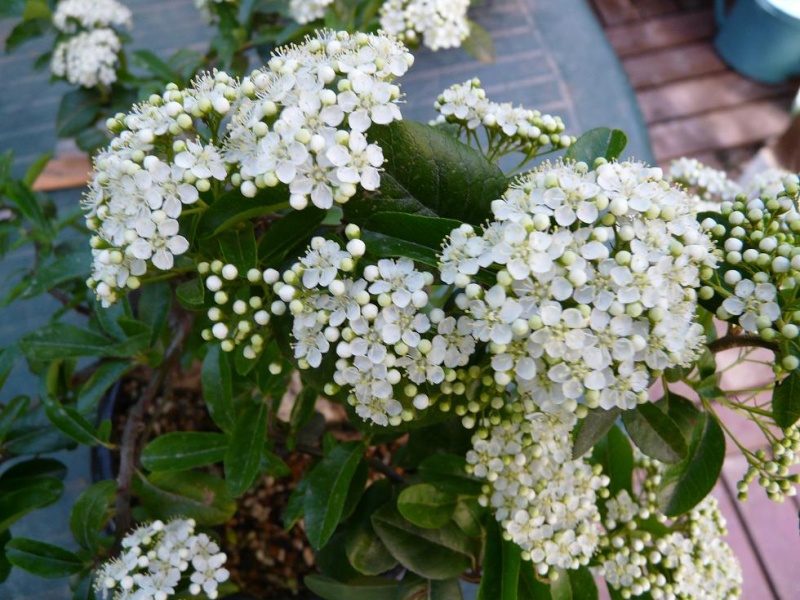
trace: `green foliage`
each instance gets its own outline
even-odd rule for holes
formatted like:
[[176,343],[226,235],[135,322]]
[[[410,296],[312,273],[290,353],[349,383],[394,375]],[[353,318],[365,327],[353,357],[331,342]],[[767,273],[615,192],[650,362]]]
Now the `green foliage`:
[[634,410],[625,411],[622,415],[626,430],[631,439],[643,453],[662,462],[673,463],[685,458],[687,454],[686,442],[680,428],[658,405],[651,403],[639,404]]
[[231,493],[234,497],[240,496],[250,488],[260,469],[264,447],[267,423],[267,404],[261,401],[248,402],[238,417],[224,457],[226,482]]
[[233,430],[236,422],[233,404],[233,389],[231,369],[228,353],[223,352],[217,343],[210,347],[203,361],[201,375],[203,395],[213,421],[224,431],[229,432]]
[[595,444],[591,458],[592,462],[602,465],[603,471],[610,479],[609,489],[613,495],[624,489],[631,492],[632,490],[633,453],[629,440],[617,426],[612,426],[604,437]]
[[488,521],[487,534],[483,556],[484,556],[483,573],[477,595],[477,600],[519,600],[520,572],[522,564],[520,547],[510,541],[503,539],[499,525],[495,519],[491,518]]
[[612,428],[619,417],[622,411],[615,407],[609,410],[605,410],[601,408],[591,409],[586,417],[580,421],[573,431],[573,457],[578,458],[582,456],[595,446],[608,432]]
[[621,130],[599,127],[586,132],[580,136],[576,142],[570,146],[565,155],[566,159],[585,162],[591,168],[597,158],[611,160],[620,157],[627,143],[627,137]]
[[94,484],[81,493],[72,508],[70,519],[70,528],[76,540],[86,550],[93,551],[97,549],[101,534],[111,515],[110,510],[110,505],[115,496],[117,489],[117,482],[110,480],[104,480]]
[[452,517],[458,497],[450,492],[443,491],[431,484],[424,483],[411,486],[403,490],[397,498],[397,507],[402,516],[415,525],[427,529],[437,529],[443,527]]
[[61,578],[77,573],[85,567],[84,561],[77,555],[58,546],[47,543],[25,538],[14,538],[5,545],[6,557],[11,564],[43,578]]
[[141,460],[143,466],[150,471],[180,471],[213,464],[223,461],[229,442],[228,436],[220,433],[208,432],[193,432],[187,431],[167,433],[160,436],[151,441],[142,451]]
[[778,426],[785,428],[792,426],[800,419],[800,373],[797,371],[792,371],[787,377],[775,386],[772,399],[772,403],[775,421]]
[[134,490],[147,511],[162,518],[176,517],[193,518],[199,526],[211,526],[223,524],[235,513],[236,505],[227,488],[225,480],[217,476],[202,472],[189,470],[185,471],[154,472],[146,476],[139,474],[134,480]]

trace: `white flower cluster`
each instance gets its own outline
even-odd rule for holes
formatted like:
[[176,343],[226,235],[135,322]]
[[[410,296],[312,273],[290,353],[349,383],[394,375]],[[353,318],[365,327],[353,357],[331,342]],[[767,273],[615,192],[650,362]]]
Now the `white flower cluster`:
[[319,368],[325,355],[333,348],[338,358],[333,379],[336,385],[350,390],[348,400],[361,418],[379,425],[398,424],[413,417],[416,410],[425,410],[434,400],[433,391],[456,379],[455,369],[466,364],[474,350],[474,342],[468,334],[469,319],[446,316],[441,309],[427,310],[429,298],[425,288],[433,282],[432,274],[417,270],[410,259],[381,259],[376,264],[360,265],[359,260],[366,250],[356,226],[350,225],[347,230],[350,240],[344,249],[336,241],[313,237],[309,251],[273,287],[279,299],[271,305],[273,313],[282,315],[287,306],[293,317],[294,355],[302,368]]
[[224,567],[226,556],[215,542],[205,534],[194,534],[195,524],[193,520],[177,518],[165,523],[158,521],[142,525],[123,538],[121,555],[103,565],[95,575],[95,590],[106,599],[113,592],[113,600],[165,600],[175,594],[182,578],[188,575],[189,583],[189,593],[196,596],[202,593],[211,600],[218,598],[218,585],[229,578],[229,572]]
[[382,29],[412,44],[421,36],[423,44],[433,50],[460,47],[462,42],[470,35],[470,25],[466,15],[470,4],[469,0],[386,0],[382,5],[380,11],[380,24]]
[[733,200],[745,190],[735,181],[730,180],[725,172],[707,166],[696,159],[683,157],[671,162],[665,178],[669,181],[685,186],[703,209],[717,209],[720,202]]
[[570,413],[553,414],[532,413],[520,422],[507,421],[473,436],[473,448],[466,456],[472,474],[489,480],[484,494],[479,500],[483,506],[491,506],[509,539],[521,546],[524,560],[531,560],[540,575],[547,576],[552,568],[574,569],[587,564],[598,546],[601,533],[597,497],[607,495],[608,477],[600,474],[599,467],[593,468],[581,458],[572,460],[571,432],[576,418]]
[[57,6],[52,19],[53,25],[65,36],[56,44],[51,61],[51,70],[54,76],[65,78],[69,83],[89,88],[101,85],[111,85],[117,80],[116,67],[122,43],[114,27],[131,29],[132,25],[131,11],[115,0],[62,0]]
[[[692,364],[704,339],[702,328],[695,320],[696,294],[701,270],[710,270],[715,263],[711,242],[693,216],[686,194],[662,181],[660,170],[632,162],[602,164],[590,172],[584,163],[548,164],[519,178],[492,207],[494,218],[479,234],[467,224],[453,231],[441,254],[441,279],[466,290],[458,304],[473,320],[471,332],[478,342],[487,342],[496,383],[513,386],[547,412],[561,406],[574,411],[581,400],[590,407],[629,409],[646,400],[650,378],[670,366]],[[481,269],[493,269],[495,284],[487,288],[474,281]]]
[[54,27],[63,33],[71,34],[76,33],[79,29],[88,30],[113,27],[131,29],[133,24],[131,10],[115,0],[61,0],[57,5],[52,20]]
[[657,600],[679,599],[694,600],[731,600],[741,596],[742,569],[730,546],[721,539],[726,534],[725,521],[719,510],[716,499],[709,496],[685,515],[670,521],[657,507],[655,490],[659,484],[663,467],[654,461],[640,457],[646,466],[647,475],[641,497],[632,498],[628,491],[623,489],[606,502],[605,533],[602,538],[596,559],[600,566],[594,570],[624,598],[643,596]]
[[366,132],[373,123],[386,124],[401,118],[398,106],[399,88],[391,82],[406,71],[414,60],[401,43],[388,36],[324,31],[300,45],[279,50],[266,67],[239,82],[220,71],[196,77],[191,88],[182,90],[174,85],[108,122],[116,137],[95,159],[93,177],[84,202],[88,227],[93,231],[94,267],[89,283],[105,306],[114,302],[125,289],[135,289],[150,265],[165,271],[173,268],[174,257],[187,252],[190,243],[179,232],[184,205],[192,205],[214,186],[215,196],[231,186],[249,198],[268,186],[288,185],[290,206],[301,210],[310,202],[323,209],[353,197],[359,185],[372,191],[378,187],[383,156],[379,146],[367,143]]
[[334,0],[290,0],[289,5],[289,10],[292,18],[300,24],[306,24],[318,19],[324,18],[327,7],[331,5]]
[[[800,231],[800,213],[797,206],[797,199],[800,182],[795,174],[783,179],[780,192],[771,197],[746,199],[742,197],[734,202],[724,202],[720,207],[720,217],[709,217],[703,220],[703,226],[720,241],[719,258],[723,261],[717,277],[700,290],[701,297],[708,299],[716,295],[723,299],[716,315],[723,320],[736,320],[745,332],[760,334],[766,340],[796,339],[799,334],[800,317],[791,305],[784,311],[781,296],[785,289],[792,295],[800,282],[800,248],[797,236]],[[787,369],[797,368],[796,360],[789,356]]]
[[744,193],[750,199],[760,198],[768,200],[777,197],[784,189],[784,183],[787,177],[793,177],[792,173],[784,169],[776,168],[771,168],[758,173],[744,186]]
[[472,131],[483,125],[490,134],[501,136],[503,145],[510,147],[505,151],[531,152],[546,147],[554,150],[569,147],[576,138],[564,134],[565,126],[561,118],[508,103],[499,103],[488,100],[479,80],[473,79],[460,84],[454,85],[442,92],[437,99],[434,106],[440,114],[436,122],[457,124],[466,129]]
[[91,88],[100,84],[108,86],[114,83],[117,78],[116,70],[117,56],[122,47],[120,39],[112,29],[95,29],[90,31],[83,31],[69,37],[56,46],[51,61],[51,70],[54,76],[65,78],[70,84]]

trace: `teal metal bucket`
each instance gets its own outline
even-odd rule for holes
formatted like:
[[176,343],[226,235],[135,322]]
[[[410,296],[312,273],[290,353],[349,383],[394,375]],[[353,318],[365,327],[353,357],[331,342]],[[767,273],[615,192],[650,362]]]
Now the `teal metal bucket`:
[[715,43],[718,53],[733,69],[752,79],[766,83],[779,83],[794,75],[800,74],[800,0],[737,0],[729,12],[725,12],[725,0],[716,0],[716,16],[719,28]]

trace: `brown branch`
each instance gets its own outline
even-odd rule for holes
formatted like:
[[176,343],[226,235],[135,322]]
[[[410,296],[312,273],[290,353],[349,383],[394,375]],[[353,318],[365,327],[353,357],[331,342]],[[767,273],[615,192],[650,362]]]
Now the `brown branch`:
[[120,460],[117,480],[118,488],[115,505],[115,543],[111,554],[118,554],[121,547],[121,540],[131,527],[131,488],[136,465],[144,415],[171,371],[179,359],[184,343],[190,332],[192,323],[192,315],[181,314],[176,317],[177,322],[174,335],[161,364],[153,373],[146,387],[135,404],[128,413],[120,445]]
[[[59,301],[62,305],[66,306],[70,306],[70,300],[68,296],[62,292],[55,289],[51,289],[47,291],[52,297]],[[71,306],[77,313],[84,315],[89,316],[93,313],[87,306],[80,304],[75,305]]]
[[731,335],[720,338],[707,344],[709,351],[713,354],[726,350],[735,348],[754,347],[764,348],[770,350],[776,355],[780,353],[780,348],[778,344],[764,339],[758,335],[754,334],[744,334],[740,335]]

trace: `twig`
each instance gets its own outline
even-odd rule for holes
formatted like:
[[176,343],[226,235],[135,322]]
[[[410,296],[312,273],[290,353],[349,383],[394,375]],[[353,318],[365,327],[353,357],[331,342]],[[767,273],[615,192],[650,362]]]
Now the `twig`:
[[713,354],[726,350],[734,348],[755,347],[764,348],[770,350],[777,355],[780,351],[779,345],[774,342],[768,341],[759,336],[754,334],[745,334],[741,335],[733,335],[722,337],[707,344],[709,351]]
[[[60,291],[55,289],[48,290],[50,295],[60,302],[63,306],[70,306],[70,300],[67,295]],[[74,310],[80,314],[89,316],[93,313],[88,307],[80,304],[72,305],[71,306]]]
[[173,338],[165,354],[163,362],[153,373],[145,389],[128,414],[120,445],[120,460],[118,478],[118,489],[115,505],[115,543],[111,554],[119,554],[122,538],[130,528],[132,520],[131,515],[131,487],[137,459],[142,420],[147,409],[155,398],[164,381],[179,358],[185,341],[191,329],[192,319],[191,315],[180,315]]

